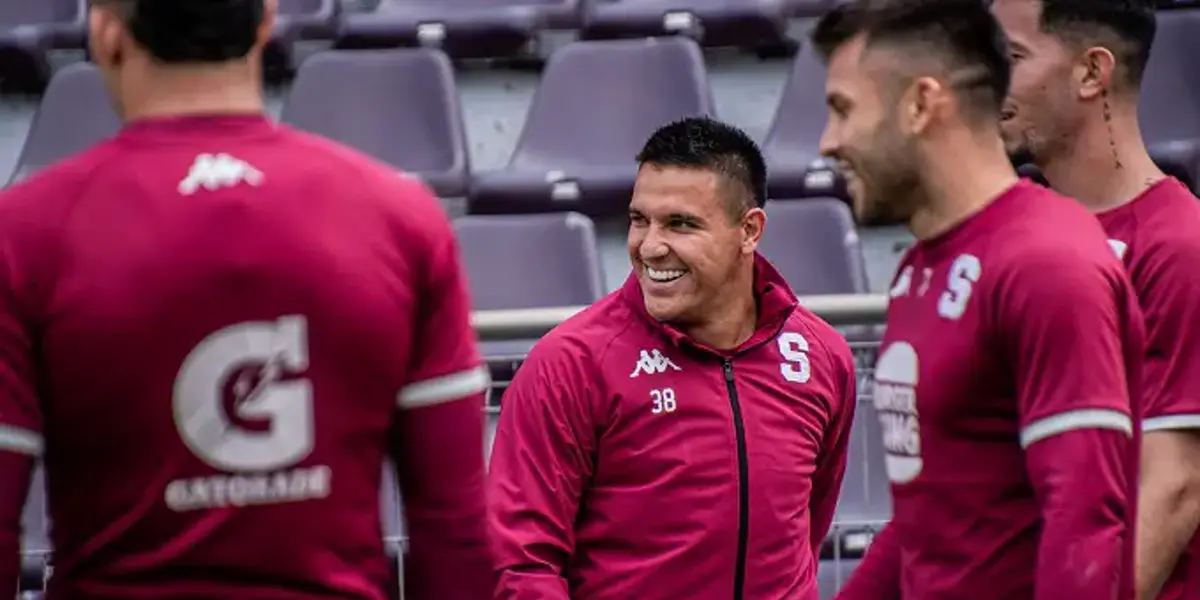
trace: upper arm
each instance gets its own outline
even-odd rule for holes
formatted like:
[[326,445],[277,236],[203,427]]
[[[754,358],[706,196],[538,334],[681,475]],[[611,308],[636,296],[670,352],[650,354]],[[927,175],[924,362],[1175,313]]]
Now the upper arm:
[[[430,211],[423,220],[421,242],[411,258],[413,272],[419,274],[413,292],[416,299],[413,339],[404,386],[399,395],[401,409],[409,409],[479,396],[489,385],[488,373],[482,362],[476,336],[471,323],[471,306],[466,277],[459,255],[459,249],[448,219],[439,211]],[[424,188],[411,183],[407,193],[424,195],[417,200],[436,203]]]
[[832,522],[845,471],[850,438],[857,402],[857,381],[853,358],[844,341],[839,340],[839,344],[832,347],[839,349],[831,367],[835,374],[831,379],[834,387],[831,391],[831,398],[834,402],[812,488],[811,509],[812,515],[811,534],[814,551],[818,551]]
[[574,545],[573,529],[581,497],[592,476],[597,433],[592,411],[597,386],[591,374],[598,367],[583,349],[548,338],[533,350],[506,390],[493,448],[488,484],[489,511],[496,553],[501,568],[540,566],[559,572]]
[[1145,266],[1135,274],[1140,288],[1140,301],[1145,315],[1148,350],[1143,372],[1144,431],[1190,429],[1200,433],[1200,242],[1181,242],[1165,244],[1147,253]]
[[[43,417],[35,386],[33,328],[25,297],[34,280],[27,262],[30,257],[28,248],[18,247],[23,238],[11,231],[0,231],[0,588],[15,582],[17,553],[20,536],[20,523],[34,462],[43,452]],[[12,227],[18,220],[8,217],[1,226]]]
[[1136,379],[1142,344],[1140,320],[1128,282],[1119,266],[1073,254],[1067,252],[1029,252],[1024,259],[1001,277],[994,329],[1006,362],[1015,379],[1022,444],[1025,448],[1043,439],[1080,429],[1111,429],[1132,435],[1133,416],[1129,392],[1131,379]]

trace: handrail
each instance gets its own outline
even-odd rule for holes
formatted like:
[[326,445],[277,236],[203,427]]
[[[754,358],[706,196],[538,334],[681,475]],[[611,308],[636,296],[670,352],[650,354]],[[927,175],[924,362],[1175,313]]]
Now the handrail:
[[[477,311],[472,314],[472,322],[482,340],[506,340],[539,338],[559,324],[587,307],[586,306]],[[856,325],[883,322],[888,301],[887,296],[880,294],[859,294],[855,295],[825,295],[803,296],[799,298],[800,304],[834,325]]]

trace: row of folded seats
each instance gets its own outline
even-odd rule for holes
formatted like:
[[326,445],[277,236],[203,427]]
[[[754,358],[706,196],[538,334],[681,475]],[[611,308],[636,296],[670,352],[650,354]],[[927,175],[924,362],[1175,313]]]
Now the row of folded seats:
[[[594,221],[579,213],[465,216],[454,221],[475,310],[510,309],[586,305],[606,294]],[[770,227],[759,248],[777,266],[799,295],[867,292],[866,267],[849,209],[839,200],[826,198],[803,202],[768,203]],[[870,400],[870,370],[875,358],[875,340],[866,338],[853,341],[860,378],[861,403],[853,431],[846,476],[836,519],[837,526],[825,550],[825,558],[846,561],[861,555],[875,527],[890,515],[879,427]],[[25,513],[25,590],[41,589],[48,543],[41,475],[39,471]],[[486,406],[491,426],[503,405],[503,388],[536,340],[484,341],[482,349],[497,384]],[[404,534],[395,484],[388,474],[384,482],[383,513],[384,534],[394,548]],[[831,565],[824,576],[840,572]]]
[[[716,113],[703,53],[694,41],[678,37],[572,43],[555,52],[542,76],[508,165],[497,170],[473,172],[453,66],[439,50],[328,51],[314,55],[300,67],[280,114],[283,122],[345,143],[425,180],[441,198],[466,198],[469,214],[535,213],[573,211],[598,217],[624,214],[636,171],[632,159],[648,134],[666,122],[686,116]],[[1200,171],[1200,70],[1194,59],[1200,51],[1200,9],[1161,12],[1159,31],[1145,76],[1140,106],[1143,132],[1155,158],[1165,170],[1194,188]],[[816,151],[826,118],[823,86],[824,68],[810,51],[798,53],[762,148],[769,162],[769,191],[774,198],[845,197],[845,185]],[[17,180],[116,131],[120,125],[108,102],[96,69],[85,62],[59,70],[43,98],[12,177]]]
[[[321,39],[341,48],[369,48],[430,46],[442,48],[453,56],[467,58],[500,57],[527,54],[535,47],[539,32],[546,30],[574,30],[580,39],[608,39],[684,33],[710,46],[784,47],[794,50],[795,42],[788,37],[789,18],[820,15],[834,0],[374,0],[367,2],[344,0],[280,0],[280,16],[274,29],[268,61],[287,68],[291,64],[295,42]],[[0,3],[0,48],[12,57],[0,63],[0,71],[34,88],[44,83],[47,72],[46,52],[52,50],[84,47],[86,0],[5,0]],[[1200,0],[1158,0],[1163,10],[1199,6]]]

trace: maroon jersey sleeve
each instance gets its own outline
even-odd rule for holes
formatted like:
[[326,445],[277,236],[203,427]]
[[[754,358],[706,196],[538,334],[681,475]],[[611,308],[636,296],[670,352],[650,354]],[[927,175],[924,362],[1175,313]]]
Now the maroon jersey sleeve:
[[895,528],[888,524],[876,536],[859,566],[854,570],[849,579],[837,596],[837,600],[901,600],[901,551]]
[[543,600],[568,600],[569,585],[562,575],[572,553],[574,542],[574,524],[585,485],[590,479],[597,444],[592,395],[597,387],[594,369],[582,349],[570,347],[559,339],[546,339],[533,350],[506,391],[494,443],[489,476],[489,516],[499,576],[496,600],[536,598]]
[[857,382],[852,355],[848,351],[837,360],[843,375],[837,378],[841,388],[834,392],[840,401],[825,435],[823,451],[813,479],[810,501],[810,534],[814,557],[819,559],[820,549],[832,523],[845,472],[850,433],[857,403]]
[[[406,596],[413,599],[488,598],[492,588],[492,565],[487,541],[484,490],[484,394],[489,384],[488,373],[481,360],[470,318],[470,304],[465,278],[451,228],[443,213],[431,211],[436,218],[426,218],[427,236],[425,247],[413,251],[421,277],[413,286],[417,306],[407,383],[398,395],[399,409],[393,430],[393,456],[402,493],[409,544],[405,565]],[[421,189],[419,201],[437,202]]]
[[1141,284],[1140,299],[1146,322],[1148,351],[1143,369],[1143,430],[1200,429],[1200,274],[1200,246],[1180,243],[1162,246],[1147,254],[1143,272],[1137,274]]
[[[18,260],[28,254],[17,247],[22,237],[4,227],[0,232],[0,590],[16,590],[19,571],[18,555],[20,543],[22,509],[27,496],[34,459],[41,455],[43,444],[41,411],[37,396],[34,372],[32,326],[19,290],[28,289],[31,274]],[[17,219],[9,217],[4,225],[12,226]]]
[[995,309],[995,332],[1002,353],[1016,380],[1021,445],[1026,451],[1026,467],[1044,518],[1035,581],[1035,599],[1112,598],[1123,575],[1130,504],[1127,482],[1133,419],[1128,380],[1138,374],[1129,357],[1141,355],[1142,332],[1134,326],[1141,318],[1132,302],[1131,287],[1118,265],[1067,252],[1044,250],[1023,252],[1001,274]]

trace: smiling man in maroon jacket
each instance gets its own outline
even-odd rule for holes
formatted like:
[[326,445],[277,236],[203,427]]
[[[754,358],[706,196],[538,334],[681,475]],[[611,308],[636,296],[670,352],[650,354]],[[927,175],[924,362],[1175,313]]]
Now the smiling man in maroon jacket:
[[629,248],[634,272],[623,287],[551,332],[535,347],[506,392],[494,448],[489,481],[489,513],[500,574],[496,598],[554,600],[815,600],[818,550],[829,527],[840,486],[855,403],[855,375],[848,345],[834,329],[801,307],[780,274],[754,250],[764,230],[765,168],[759,149],[740,131],[710,119],[696,118],[669,124],[653,134],[638,157],[640,167],[630,208]]

